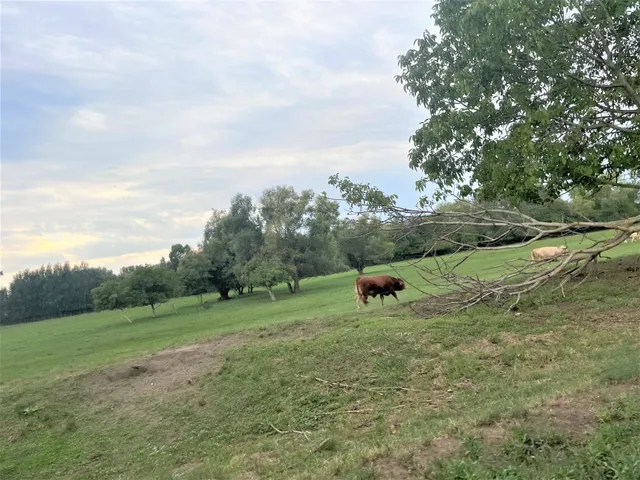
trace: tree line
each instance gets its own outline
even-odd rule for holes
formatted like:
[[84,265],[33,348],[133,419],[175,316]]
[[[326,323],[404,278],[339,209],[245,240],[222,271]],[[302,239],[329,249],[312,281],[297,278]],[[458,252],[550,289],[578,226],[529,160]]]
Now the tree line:
[[[175,243],[157,265],[138,265],[123,267],[118,274],[103,268],[91,268],[85,263],[71,267],[68,263],[52,265],[17,273],[9,287],[0,289],[1,324],[19,323],[103,310],[125,309],[134,306],[149,306],[153,316],[157,306],[173,297],[198,296],[201,303],[203,294],[217,292],[221,301],[251,293],[255,287],[264,287],[272,300],[276,299],[273,287],[286,283],[289,294],[299,293],[301,279],[352,270],[362,274],[367,266],[418,257],[430,248],[432,254],[448,254],[456,249],[456,243],[482,242],[482,238],[496,237],[496,229],[470,225],[458,226],[454,234],[447,225],[420,225],[420,217],[403,218],[391,216],[383,220],[374,215],[361,215],[356,218],[341,218],[338,203],[308,190],[298,192],[290,186],[277,186],[264,191],[256,205],[248,195],[238,194],[231,199],[229,210],[213,210],[203,229],[202,239],[196,247]],[[518,207],[521,212],[542,221],[565,222],[589,218],[595,221],[606,221],[640,214],[640,206],[632,190],[606,186],[592,196],[576,189],[568,200],[558,199],[545,204],[521,203]],[[465,201],[438,204],[436,210],[442,213],[464,211],[470,206]],[[529,234],[523,230],[512,232],[501,240],[505,243],[520,241]],[[492,202],[488,207],[501,207],[500,202]]]

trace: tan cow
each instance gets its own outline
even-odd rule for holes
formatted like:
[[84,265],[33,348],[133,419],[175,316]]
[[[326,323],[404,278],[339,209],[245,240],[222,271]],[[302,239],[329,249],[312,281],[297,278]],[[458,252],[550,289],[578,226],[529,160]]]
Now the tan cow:
[[[629,239],[631,240],[631,243],[635,243],[636,239],[640,241],[640,232],[634,232],[630,235]],[[625,240],[625,242],[626,244],[628,240]]]
[[565,246],[556,247],[552,246],[546,247],[541,247],[533,249],[530,256],[532,263],[553,259],[563,255],[567,252],[567,247]]
[[360,309],[360,300],[366,305],[368,305],[367,296],[375,297],[380,294],[381,304],[384,305],[384,296],[392,295],[399,303],[399,300],[395,292],[400,291],[405,289],[405,282],[400,278],[392,277],[388,275],[378,275],[380,276],[362,277],[355,278],[355,297],[357,309]]

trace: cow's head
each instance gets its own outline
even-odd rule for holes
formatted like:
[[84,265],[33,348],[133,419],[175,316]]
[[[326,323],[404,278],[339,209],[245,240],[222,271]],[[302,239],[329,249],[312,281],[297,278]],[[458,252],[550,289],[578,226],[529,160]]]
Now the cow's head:
[[567,249],[567,247],[563,245],[564,246],[560,246],[559,248],[564,251],[568,250]]
[[393,280],[393,286],[394,290],[399,291],[404,290],[405,288],[405,283],[403,279],[394,277]]

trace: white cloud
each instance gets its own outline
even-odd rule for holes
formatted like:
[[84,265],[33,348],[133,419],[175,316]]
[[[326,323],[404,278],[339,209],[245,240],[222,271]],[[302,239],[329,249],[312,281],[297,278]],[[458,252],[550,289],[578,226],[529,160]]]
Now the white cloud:
[[[4,2],[1,16],[11,15],[11,22],[3,22],[3,97],[19,105],[32,105],[28,125],[38,125],[38,131],[3,139],[2,218],[3,268],[10,273],[48,261],[106,259],[114,265],[168,251],[171,243],[197,242],[211,208],[224,208],[235,192],[257,195],[265,188],[286,182],[298,188],[327,189],[326,178],[333,173],[349,174],[353,179],[406,179],[398,194],[413,190],[414,175],[407,167],[408,138],[425,115],[395,81],[397,55],[407,50],[429,25],[430,2],[80,2]],[[22,112],[3,112],[3,123]],[[39,235],[37,243],[26,243],[24,235]],[[28,151],[8,158],[5,152]]]
[[90,132],[107,131],[107,120],[105,115],[97,111],[89,109],[78,109],[72,117],[72,121],[77,127]]

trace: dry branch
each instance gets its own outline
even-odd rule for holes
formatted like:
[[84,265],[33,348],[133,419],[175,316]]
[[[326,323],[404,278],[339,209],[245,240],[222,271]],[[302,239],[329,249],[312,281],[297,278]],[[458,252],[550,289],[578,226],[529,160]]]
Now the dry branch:
[[299,434],[303,435],[308,441],[309,439],[308,434],[311,433],[307,431],[291,430],[283,431],[274,426],[272,423],[269,423],[273,430],[280,434],[291,434],[289,433]]
[[[559,280],[556,289],[560,289],[564,297],[564,288],[570,281],[587,274],[576,287],[580,285],[594,272],[598,257],[602,258],[604,253],[623,243],[632,233],[640,231],[640,215],[618,221],[596,222],[586,219],[570,222],[543,222],[515,210],[496,208],[483,208],[468,202],[459,202],[467,205],[467,211],[413,210],[393,206],[388,208],[390,229],[403,231],[429,228],[433,232],[438,232],[420,259],[409,263],[435,294],[428,292],[405,280],[406,283],[427,296],[429,300],[410,306],[419,315],[425,306],[431,315],[440,315],[469,308],[480,303],[499,306],[509,304],[507,311],[515,310],[523,295],[533,292],[553,280]],[[532,263],[528,258],[506,262],[493,272],[485,270],[474,275],[461,274],[459,268],[479,251],[511,250],[532,245],[536,241],[574,234],[583,233],[579,248],[569,250],[558,258]],[[602,230],[614,230],[614,237],[604,240],[590,239],[585,231]],[[436,246],[444,243],[453,247],[453,253],[436,256]],[[522,239],[509,244],[503,242],[510,237]],[[394,265],[389,265],[397,274],[402,275]],[[398,222],[398,219],[412,219],[412,222]],[[589,265],[593,266],[590,272],[586,270]],[[432,262],[423,262],[428,257]]]

